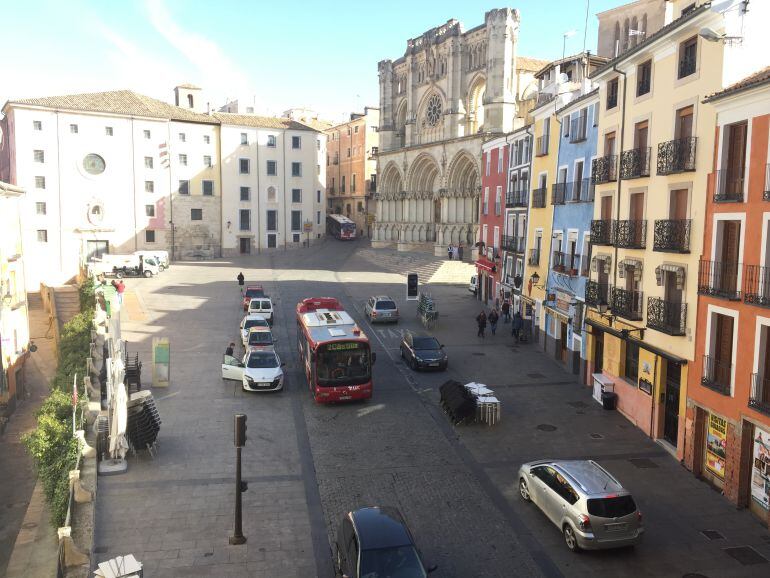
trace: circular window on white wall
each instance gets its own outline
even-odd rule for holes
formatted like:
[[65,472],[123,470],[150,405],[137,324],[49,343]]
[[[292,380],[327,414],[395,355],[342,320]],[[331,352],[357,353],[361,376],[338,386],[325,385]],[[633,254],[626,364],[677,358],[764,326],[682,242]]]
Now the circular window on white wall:
[[105,171],[106,165],[104,158],[99,155],[94,153],[90,153],[85,156],[83,162],[83,167],[86,172],[92,175],[97,175],[101,174]]

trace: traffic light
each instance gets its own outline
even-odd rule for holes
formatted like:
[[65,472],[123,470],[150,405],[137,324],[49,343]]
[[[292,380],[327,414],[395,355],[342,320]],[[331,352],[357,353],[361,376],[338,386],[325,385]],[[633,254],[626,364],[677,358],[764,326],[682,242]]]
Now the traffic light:
[[235,418],[234,422],[235,426],[234,439],[236,447],[241,447],[245,446],[246,438],[247,440],[246,433],[247,428],[246,425],[247,416],[244,414],[235,414]]
[[419,282],[417,273],[409,273],[407,276],[407,300],[418,300],[418,288]]

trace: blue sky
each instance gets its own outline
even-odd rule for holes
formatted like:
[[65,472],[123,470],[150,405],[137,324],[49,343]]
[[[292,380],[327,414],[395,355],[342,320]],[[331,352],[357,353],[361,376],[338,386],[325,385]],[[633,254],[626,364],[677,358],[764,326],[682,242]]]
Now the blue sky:
[[[367,105],[378,106],[377,61],[388,58],[395,59],[403,55],[407,39],[456,17],[468,29],[482,23],[485,11],[505,5],[473,0],[357,2],[222,0],[211,2],[184,0],[47,0],[9,3],[4,10],[4,61],[0,84],[0,104],[9,99],[128,88],[165,100],[171,100],[173,86],[187,81],[203,87],[212,106],[222,104],[227,96],[254,99],[258,113],[277,114],[289,107],[305,106],[316,110],[333,120]],[[567,40],[567,53],[582,51],[586,0],[520,0],[512,6],[521,11],[519,54],[549,59],[561,57],[563,32],[576,29],[577,33]],[[597,12],[622,4],[623,0],[590,0],[586,48],[596,51]]]

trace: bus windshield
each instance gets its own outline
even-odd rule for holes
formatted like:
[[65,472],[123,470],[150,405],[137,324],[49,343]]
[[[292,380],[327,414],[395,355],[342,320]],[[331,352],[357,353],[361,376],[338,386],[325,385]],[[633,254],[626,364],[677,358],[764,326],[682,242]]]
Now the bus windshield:
[[340,226],[342,231],[349,232],[355,232],[355,223],[344,223]]
[[370,352],[368,343],[362,342],[335,342],[319,346],[316,358],[318,384],[323,387],[361,384],[369,382],[371,378]]

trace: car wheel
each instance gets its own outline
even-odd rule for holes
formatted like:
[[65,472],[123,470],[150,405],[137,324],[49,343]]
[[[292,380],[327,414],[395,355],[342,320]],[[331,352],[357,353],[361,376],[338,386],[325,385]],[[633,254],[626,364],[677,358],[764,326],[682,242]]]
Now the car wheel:
[[119,272],[115,272],[115,277],[118,279],[122,279],[123,277],[123,273],[118,271]]
[[565,542],[569,550],[574,553],[580,552],[580,547],[577,540],[574,530],[571,525],[565,524],[563,531]]
[[143,274],[145,278],[149,278],[153,276],[153,274],[151,271],[147,270]]
[[529,493],[527,484],[523,477],[519,482],[519,490],[521,498],[526,502],[530,502],[531,498]]

